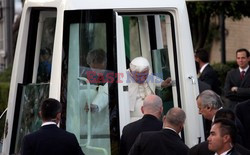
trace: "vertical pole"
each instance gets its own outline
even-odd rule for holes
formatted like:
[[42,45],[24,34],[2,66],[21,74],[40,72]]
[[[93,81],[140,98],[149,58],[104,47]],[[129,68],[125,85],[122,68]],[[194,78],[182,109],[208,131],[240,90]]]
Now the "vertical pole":
[[128,17],[123,17],[123,22],[124,20],[123,24],[124,30],[125,46],[125,49],[126,55],[128,58],[129,60],[130,58],[130,18]]
[[219,20],[220,24],[220,30],[221,46],[221,63],[224,64],[226,63],[226,51],[225,46],[226,48],[225,37],[225,19],[224,12],[222,12],[221,11]]
[[3,29],[4,35],[3,33],[4,39],[4,50],[6,54],[6,68],[10,66],[13,62],[13,56],[14,58],[13,49],[12,43],[13,45],[12,34],[12,29],[14,14],[14,4],[13,0],[3,0],[3,21],[4,19],[3,25]]

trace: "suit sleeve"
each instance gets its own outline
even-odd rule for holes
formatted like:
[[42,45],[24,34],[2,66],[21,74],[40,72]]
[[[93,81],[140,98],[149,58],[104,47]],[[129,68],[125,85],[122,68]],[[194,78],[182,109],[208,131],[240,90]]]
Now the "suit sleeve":
[[[225,96],[230,99],[233,100],[237,100],[241,99],[243,100],[250,99],[250,88],[248,87],[238,87],[238,88],[237,92],[232,92],[231,89],[233,86],[236,86],[232,84],[231,79],[233,77],[231,77],[234,72],[229,72],[227,75],[224,88],[225,92]],[[249,82],[248,80],[247,82]]]
[[28,136],[25,136],[22,141],[21,151],[21,155],[33,155],[34,154],[32,150],[32,146],[30,145],[31,143],[28,138]]
[[236,94],[240,97],[246,98],[250,99],[250,88],[245,88],[239,87]]
[[75,149],[74,150],[76,151],[76,155],[85,155],[82,150],[74,134],[73,135],[73,140],[75,144]]
[[235,92],[234,94],[231,90],[232,85],[231,84],[231,80],[229,79],[231,79],[230,75],[231,77],[231,72],[228,72],[226,78],[224,87],[225,95],[227,98],[231,99],[236,97]]
[[120,155],[124,155],[128,154],[125,147],[126,144],[124,143],[126,143],[124,139],[124,135],[121,136],[120,145]]
[[194,146],[189,150],[188,154],[191,155],[197,155],[198,154],[199,144],[198,144]]
[[141,152],[141,148],[140,150],[141,146],[141,140],[142,142],[141,138],[142,140],[142,134],[143,133],[139,134],[134,143],[132,147],[129,152],[129,155],[139,155],[143,154]]
[[122,135],[120,141],[120,151],[119,155],[128,155],[129,149],[128,151],[127,145],[127,141],[126,137],[127,133],[126,135],[127,131],[126,133],[127,129],[126,131],[127,127],[128,126],[125,126],[122,131]]
[[242,110],[242,103],[240,103],[236,106],[235,110],[235,114],[238,119],[242,122],[243,119],[242,114],[244,114]]
[[213,84],[216,79],[216,73],[214,73],[211,71],[209,72],[204,74],[201,80],[206,83],[210,85],[211,88]]
[[180,149],[181,151],[181,155],[183,154],[184,155],[188,155],[189,154],[189,150],[191,149],[187,148],[189,147],[184,144],[184,147]]

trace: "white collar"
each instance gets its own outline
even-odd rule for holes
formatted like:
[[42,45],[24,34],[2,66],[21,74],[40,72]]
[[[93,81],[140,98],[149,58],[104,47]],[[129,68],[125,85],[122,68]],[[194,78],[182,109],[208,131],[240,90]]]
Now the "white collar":
[[[215,118],[216,112],[215,114],[212,119],[212,123],[213,123]],[[223,109],[223,107],[221,107],[215,112],[220,111],[218,110]]]
[[249,64],[245,69],[243,69],[239,67],[240,72],[245,71],[245,74],[249,68]]
[[168,129],[174,131],[176,134],[177,132],[175,130],[169,127],[163,127],[164,129]]
[[227,154],[231,149],[230,147],[230,149],[220,154],[215,153],[214,155],[227,155]]
[[215,114],[212,119],[212,124],[214,122],[215,116]]
[[47,122],[42,123],[41,127],[42,126],[51,125],[53,124],[56,125],[56,123],[51,121]]
[[205,68],[209,63],[207,63],[203,65],[200,70],[200,73],[202,73]]

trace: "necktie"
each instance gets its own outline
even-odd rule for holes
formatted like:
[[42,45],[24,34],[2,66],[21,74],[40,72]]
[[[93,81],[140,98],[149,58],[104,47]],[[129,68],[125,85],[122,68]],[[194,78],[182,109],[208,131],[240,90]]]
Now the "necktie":
[[198,79],[201,75],[200,71],[197,75],[197,77]]
[[245,75],[245,71],[241,71],[240,76],[241,80],[243,80]]

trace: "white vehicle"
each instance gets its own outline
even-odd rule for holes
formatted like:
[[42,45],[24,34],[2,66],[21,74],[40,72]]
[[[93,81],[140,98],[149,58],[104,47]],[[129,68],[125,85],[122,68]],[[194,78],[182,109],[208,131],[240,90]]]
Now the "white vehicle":
[[[151,72],[164,79],[170,76],[173,81],[173,86],[169,88],[156,90],[156,92],[164,101],[164,112],[173,107],[181,107],[188,114],[184,129],[181,135],[187,145],[191,147],[204,139],[202,122],[196,106],[196,97],[198,93],[198,88],[190,30],[185,0],[55,0],[26,0],[23,10],[16,49],[10,89],[2,153],[6,155],[19,153],[23,136],[38,129],[41,124],[38,112],[41,101],[48,97],[60,100],[63,105],[63,112],[60,127],[75,134],[84,152],[88,155],[111,154],[118,154],[119,141],[123,127],[130,122],[128,94],[128,84],[125,78],[127,66],[132,59],[139,56],[143,56],[149,60],[151,67]],[[91,49],[103,49],[106,53],[107,61],[106,70],[95,71],[109,74],[109,81],[104,85],[99,86],[91,83],[91,79],[84,77],[82,73],[84,69],[88,69],[86,58],[88,53]],[[103,111],[94,113],[84,110],[85,105],[90,106],[100,89],[105,89],[107,98],[95,101],[103,105]]]

